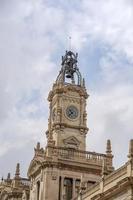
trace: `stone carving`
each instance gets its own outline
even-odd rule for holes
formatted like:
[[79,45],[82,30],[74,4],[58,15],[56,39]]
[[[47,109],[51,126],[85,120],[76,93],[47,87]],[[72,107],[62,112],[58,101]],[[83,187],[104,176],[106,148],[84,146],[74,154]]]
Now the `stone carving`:
[[77,149],[79,147],[80,143],[77,139],[76,137],[72,136],[70,137],[69,137],[66,139],[64,139],[64,143],[66,147],[73,148]]

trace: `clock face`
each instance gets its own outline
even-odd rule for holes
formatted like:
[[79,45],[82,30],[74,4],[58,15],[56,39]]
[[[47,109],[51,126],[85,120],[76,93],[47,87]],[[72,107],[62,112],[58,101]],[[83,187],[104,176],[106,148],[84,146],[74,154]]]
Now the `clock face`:
[[67,117],[69,117],[71,119],[76,119],[78,116],[78,109],[74,106],[69,106],[68,108],[67,106],[66,113]]

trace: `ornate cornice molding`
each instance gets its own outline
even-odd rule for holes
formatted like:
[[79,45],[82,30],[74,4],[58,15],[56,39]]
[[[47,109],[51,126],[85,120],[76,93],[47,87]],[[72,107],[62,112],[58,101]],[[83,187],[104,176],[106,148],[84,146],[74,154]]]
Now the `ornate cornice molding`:
[[64,85],[62,84],[54,84],[53,87],[52,91],[50,91],[48,97],[48,101],[49,101],[51,102],[53,97],[54,97],[55,94],[64,94],[62,93],[66,94],[68,91],[77,92],[78,92],[80,96],[82,96],[86,99],[87,99],[89,95],[87,93],[85,88],[80,86],[69,84]]

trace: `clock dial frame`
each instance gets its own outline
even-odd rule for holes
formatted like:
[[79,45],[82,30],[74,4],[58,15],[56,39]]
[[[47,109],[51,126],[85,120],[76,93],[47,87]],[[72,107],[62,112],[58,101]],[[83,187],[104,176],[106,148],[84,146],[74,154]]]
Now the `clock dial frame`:
[[76,107],[72,105],[70,107],[69,105],[66,109],[66,116],[70,119],[74,120],[75,118],[76,120],[79,114],[77,107]]

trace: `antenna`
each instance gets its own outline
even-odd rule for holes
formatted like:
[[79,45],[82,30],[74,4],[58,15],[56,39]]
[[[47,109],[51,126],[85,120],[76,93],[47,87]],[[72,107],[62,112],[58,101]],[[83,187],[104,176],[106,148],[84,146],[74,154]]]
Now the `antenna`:
[[71,39],[72,39],[70,35],[69,37],[69,50],[71,50]]

